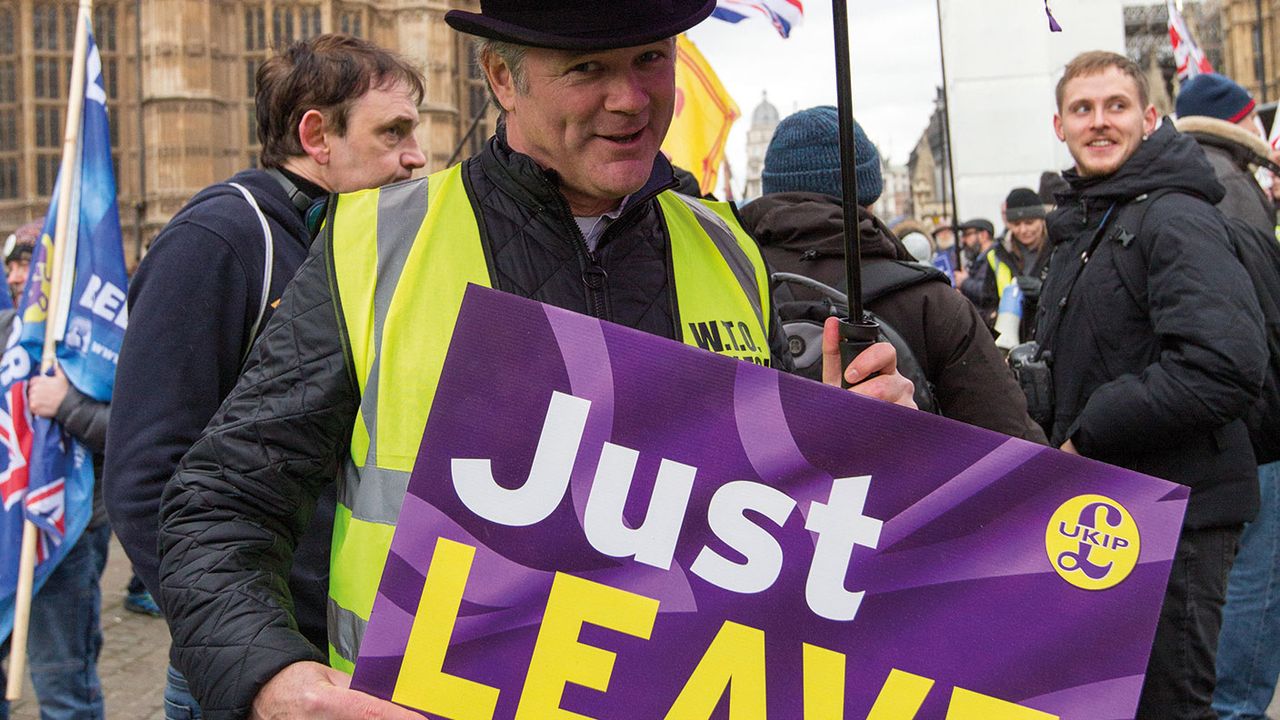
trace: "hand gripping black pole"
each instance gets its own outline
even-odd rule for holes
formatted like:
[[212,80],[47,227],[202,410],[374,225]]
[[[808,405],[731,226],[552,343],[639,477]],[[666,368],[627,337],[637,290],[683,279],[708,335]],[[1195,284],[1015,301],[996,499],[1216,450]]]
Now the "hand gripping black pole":
[[845,0],[833,0],[833,11],[836,64],[837,98],[842,185],[842,202],[844,226],[846,285],[848,292],[848,315],[840,320],[840,341],[842,385],[847,386],[843,374],[849,363],[868,347],[876,342],[879,335],[879,325],[865,314],[862,303],[862,291],[860,245],[860,231],[858,218],[854,120],[852,109],[852,97],[847,5]]

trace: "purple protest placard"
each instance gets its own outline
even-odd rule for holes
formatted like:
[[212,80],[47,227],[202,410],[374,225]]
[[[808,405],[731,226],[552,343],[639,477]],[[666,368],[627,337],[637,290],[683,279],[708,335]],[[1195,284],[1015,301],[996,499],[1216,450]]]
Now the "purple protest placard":
[[1038,719],[1107,720],[1133,716],[1188,493],[1187,488],[716,355],[502,293],[471,287],[464,302],[357,664],[352,685],[436,717],[463,718],[861,718]]

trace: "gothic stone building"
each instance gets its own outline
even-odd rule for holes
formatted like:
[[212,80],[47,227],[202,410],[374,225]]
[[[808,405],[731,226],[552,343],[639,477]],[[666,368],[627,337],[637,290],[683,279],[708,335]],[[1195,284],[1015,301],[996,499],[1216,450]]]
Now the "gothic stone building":
[[[360,36],[405,55],[421,67],[427,80],[418,138],[428,160],[426,171],[444,168],[478,113],[482,120],[461,151],[465,157],[492,132],[493,114],[485,112],[486,91],[470,59],[470,42],[444,24],[443,14],[452,7],[476,8],[474,0],[95,0],[93,30],[103,58],[125,255],[129,267],[135,266],[146,244],[197,190],[257,163],[258,148],[253,99],[255,69],[276,47],[327,32],[344,32]],[[58,170],[64,127],[77,2],[73,0],[0,0],[0,238],[22,222],[43,217]]]

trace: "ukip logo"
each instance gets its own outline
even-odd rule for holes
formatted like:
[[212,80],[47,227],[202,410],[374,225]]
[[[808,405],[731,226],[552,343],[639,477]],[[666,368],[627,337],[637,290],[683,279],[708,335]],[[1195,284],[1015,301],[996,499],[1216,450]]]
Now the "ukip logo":
[[1070,584],[1085,590],[1105,590],[1116,586],[1128,577],[1137,564],[1140,548],[1140,537],[1137,525],[1128,511],[1116,501],[1100,495],[1083,495],[1071,499],[1058,508],[1050,520],[1046,533],[1046,553],[1056,572]]

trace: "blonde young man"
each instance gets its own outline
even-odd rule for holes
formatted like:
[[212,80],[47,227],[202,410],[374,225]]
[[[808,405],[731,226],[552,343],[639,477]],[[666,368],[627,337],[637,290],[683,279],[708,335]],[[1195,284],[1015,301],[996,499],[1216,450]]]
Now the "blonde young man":
[[[1267,357],[1259,309],[1249,276],[1233,256],[1224,219],[1214,205],[1224,192],[1198,145],[1167,122],[1158,127],[1142,70],[1123,55],[1091,51],[1071,60],[1058,87],[1054,128],[1076,162],[1064,175],[1070,187],[1049,219],[1050,242],[1054,248],[1040,303],[1037,337],[1051,363],[1055,400],[1050,442],[1072,452],[1190,486],[1190,498],[1158,625],[1137,713],[1142,720],[1208,720],[1216,717],[1209,705],[1214,687],[1214,660],[1226,582],[1242,526],[1258,509],[1258,484],[1252,446],[1242,418],[1261,388]],[[1111,652],[1144,652],[1147,648],[1113,648]]]

